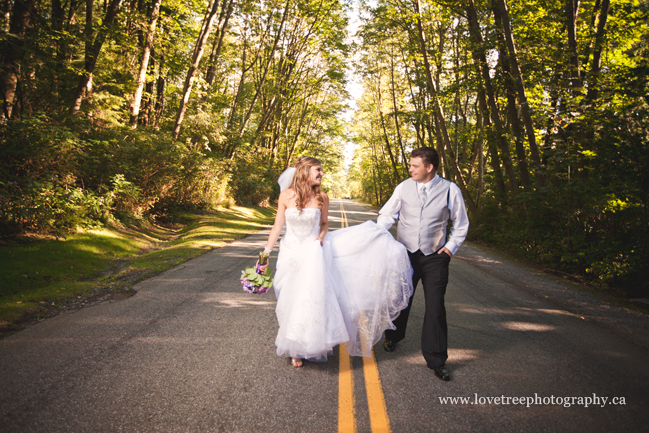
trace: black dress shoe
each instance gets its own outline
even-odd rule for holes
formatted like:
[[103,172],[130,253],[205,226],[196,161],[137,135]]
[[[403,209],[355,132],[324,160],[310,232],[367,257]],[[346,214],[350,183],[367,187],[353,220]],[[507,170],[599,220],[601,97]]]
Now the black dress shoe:
[[449,374],[444,365],[440,365],[442,366],[438,366],[430,367],[434,372],[437,377],[444,381],[450,381],[451,378]]
[[384,350],[387,352],[391,352],[395,351],[396,347],[396,342],[394,342],[388,339],[385,339],[383,343]]

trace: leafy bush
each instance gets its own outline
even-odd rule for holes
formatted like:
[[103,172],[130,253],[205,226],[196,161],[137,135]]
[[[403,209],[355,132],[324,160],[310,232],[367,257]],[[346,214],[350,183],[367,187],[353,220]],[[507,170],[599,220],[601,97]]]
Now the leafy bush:
[[63,231],[81,227],[93,226],[114,216],[120,219],[142,219],[161,212],[182,208],[211,209],[232,204],[231,194],[229,186],[230,178],[224,163],[196,144],[175,142],[166,134],[154,130],[140,129],[135,131],[123,126],[96,127],[77,119],[64,124],[55,122],[45,116],[35,116],[22,121],[10,122],[0,127],[0,233],[6,234],[24,231]]
[[239,203],[245,205],[263,206],[268,204],[273,194],[273,188],[276,183],[277,175],[273,172],[269,173],[267,165],[264,162],[265,158],[260,158],[256,155],[249,152],[239,151],[239,157],[233,163],[231,186],[233,191],[235,200]]

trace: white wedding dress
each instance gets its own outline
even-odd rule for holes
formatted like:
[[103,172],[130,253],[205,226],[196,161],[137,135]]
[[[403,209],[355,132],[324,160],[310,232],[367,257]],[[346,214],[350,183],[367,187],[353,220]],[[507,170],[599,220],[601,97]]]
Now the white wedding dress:
[[413,292],[411,267],[405,247],[396,241],[388,231],[371,221],[359,225],[327,233],[323,247],[318,240],[321,210],[317,208],[304,208],[301,212],[294,208],[288,208],[285,213],[286,231],[281,241],[273,285],[277,298],[276,314],[279,324],[279,331],[275,342],[278,355],[324,362],[337,344],[346,343],[347,352],[355,356],[371,356],[371,348],[380,339],[384,329],[395,329],[392,322],[407,305]]

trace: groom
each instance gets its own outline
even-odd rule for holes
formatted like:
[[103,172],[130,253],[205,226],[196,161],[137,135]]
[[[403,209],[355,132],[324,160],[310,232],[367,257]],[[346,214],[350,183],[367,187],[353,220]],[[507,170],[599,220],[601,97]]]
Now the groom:
[[[422,147],[412,150],[410,164],[411,178],[404,181],[396,187],[392,196],[379,212],[377,224],[389,229],[398,219],[397,232],[397,240],[406,246],[414,272],[413,277],[413,288],[421,279],[425,296],[425,313],[421,341],[422,352],[428,367],[434,370],[436,376],[445,381],[451,380],[445,365],[447,358],[447,327],[444,297],[448,280],[448,273],[450,260],[466,237],[469,225],[467,213],[460,189],[456,184],[440,177],[436,172],[439,165],[439,154],[431,147]],[[394,352],[397,343],[405,338],[407,322],[414,294],[407,308],[403,310],[394,322],[397,330],[385,330],[384,349],[388,352]],[[447,226],[449,219],[454,222],[447,240]]]

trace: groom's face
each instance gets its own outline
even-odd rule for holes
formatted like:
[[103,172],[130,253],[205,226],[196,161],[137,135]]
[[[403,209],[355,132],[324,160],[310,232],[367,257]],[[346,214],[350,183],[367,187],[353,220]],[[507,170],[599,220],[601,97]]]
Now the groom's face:
[[432,179],[435,174],[435,170],[433,164],[426,164],[422,158],[418,157],[415,157],[410,159],[410,172],[413,180],[417,182],[426,182]]

